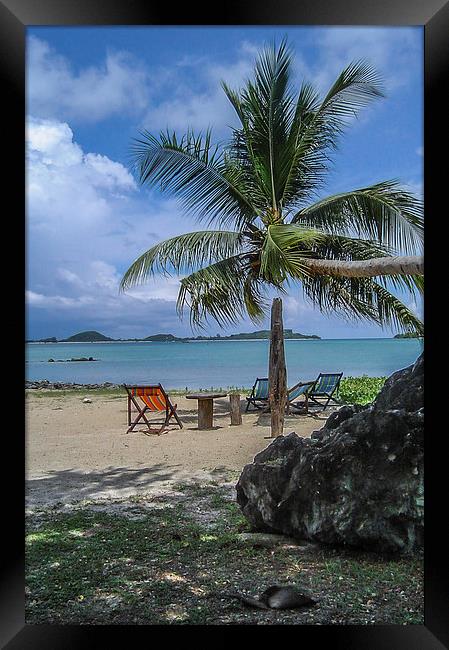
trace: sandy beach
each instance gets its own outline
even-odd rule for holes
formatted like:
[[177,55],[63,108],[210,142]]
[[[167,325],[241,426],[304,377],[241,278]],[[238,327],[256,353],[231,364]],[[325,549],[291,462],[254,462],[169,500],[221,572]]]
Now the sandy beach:
[[[174,395],[171,401],[178,403],[178,413],[185,428],[171,425],[168,431],[160,435],[149,434],[146,425],[137,425],[134,431],[127,435],[127,397],[96,395],[94,391],[80,391],[80,395],[38,395],[38,391],[27,391],[26,410],[26,451],[27,505],[32,506],[59,501],[66,502],[82,499],[129,496],[136,494],[159,491],[176,482],[194,480],[234,480],[239,471],[270,443],[270,414],[252,411],[242,414],[242,426],[230,425],[229,397],[214,400],[214,428],[210,430],[197,430],[197,401]],[[313,431],[320,429],[331,411],[319,416],[290,415],[285,418],[284,435],[294,430],[298,435],[309,437]],[[160,413],[150,417],[161,420]],[[87,396],[92,403],[82,402]],[[242,412],[246,406],[242,397]]]

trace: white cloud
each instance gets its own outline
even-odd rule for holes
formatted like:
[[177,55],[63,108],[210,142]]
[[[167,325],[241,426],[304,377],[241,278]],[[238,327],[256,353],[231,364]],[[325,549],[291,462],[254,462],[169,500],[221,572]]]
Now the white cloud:
[[83,307],[94,304],[95,300],[94,296],[80,296],[75,298],[66,296],[54,295],[46,295],[31,291],[32,290],[26,290],[26,299],[28,304],[32,306],[44,308],[56,308],[63,309],[70,308],[68,309]]
[[[163,82],[163,75],[158,75],[165,91],[160,94],[168,98],[158,102],[153,102],[142,121],[143,126],[153,131],[172,129],[183,133],[189,128],[202,131],[209,126],[213,127],[214,134],[229,136],[229,125],[237,125],[234,111],[221,86],[222,79],[233,89],[238,88],[252,72],[256,50],[248,42],[244,42],[238,53],[234,63],[226,65],[200,57],[182,57],[176,67],[180,69],[173,68]],[[196,91],[189,75],[185,70],[189,68],[191,74],[197,77],[201,91]]]
[[145,249],[145,245],[179,233],[197,229],[197,223],[183,215],[177,201],[172,199],[161,200],[156,194],[145,189],[139,191],[133,177],[123,165],[105,156],[90,152],[86,154],[74,139],[72,130],[66,123],[30,117],[27,122],[27,219],[33,243],[39,231],[54,242],[53,248],[73,248],[82,259],[94,250],[89,259],[98,258],[98,250],[102,250],[105,261],[115,263],[121,260],[128,261],[131,256],[137,257]]
[[77,286],[81,286],[82,282],[78,275],[67,269],[63,268],[58,268],[56,272],[58,278],[59,278],[66,283],[70,285]]
[[295,326],[305,315],[313,313],[313,307],[306,301],[302,295],[302,289],[299,286],[291,287],[294,295],[282,296],[285,323],[288,327]]
[[84,162],[91,175],[91,181],[95,186],[109,189],[132,190],[137,188],[134,180],[130,174],[122,164],[111,160],[107,156],[89,153],[84,156]]
[[179,206],[175,200],[162,201],[146,190],[139,193],[132,177],[123,165],[97,153],[85,153],[74,139],[72,130],[67,123],[30,117],[27,124],[27,303],[34,313],[47,313],[49,322],[68,321],[90,322],[92,327],[118,327],[117,323],[130,325],[130,336],[137,326],[141,327],[140,334],[145,334],[154,318],[179,328],[175,305],[179,284],[179,279],[157,277],[152,281],[125,294],[118,293],[122,273],[135,258],[160,239],[197,228],[193,221],[180,216]]
[[108,52],[102,64],[85,68],[76,73],[67,59],[60,55],[41,39],[31,35],[27,42],[27,94],[28,112],[38,116],[82,120],[92,122],[101,120],[109,116],[124,113],[135,114],[144,109],[148,100],[149,87],[147,74],[142,64],[125,52]]
[[67,269],[59,268],[56,275],[58,279],[63,281],[64,296],[51,293],[41,293],[31,290],[26,290],[26,300],[29,305],[40,307],[60,306],[77,308],[91,305],[96,309],[102,309],[104,304],[118,312],[124,309],[124,304],[147,305],[156,300],[173,303],[173,308],[179,289],[179,278],[170,278],[156,277],[146,285],[137,287],[124,294],[119,293],[119,285],[121,277],[116,268],[112,265],[100,260],[95,260],[83,266],[77,274]]
[[[365,59],[372,63],[384,78],[387,91],[389,93],[407,84],[410,80],[410,70],[416,71],[416,65],[423,57],[422,42],[416,38],[419,28],[406,27],[402,28],[370,27],[359,27],[351,26],[320,29],[316,32],[310,32],[309,44],[314,38],[317,54],[314,63],[304,70],[322,90],[328,90],[331,84],[342,69],[354,60]],[[412,58],[413,66],[409,65]]]
[[[124,114],[139,116],[141,124],[156,131],[167,127],[183,131],[190,127],[201,130],[211,122],[218,131],[235,119],[233,111],[220,85],[221,79],[225,79],[231,86],[238,85],[251,73],[256,52],[255,46],[243,41],[234,63],[225,65],[212,61],[209,57],[194,55],[184,55],[170,68],[160,65],[151,68],[151,85],[149,76],[150,67],[125,52],[108,52],[103,63],[75,71],[69,60],[62,56],[45,41],[33,35],[27,40],[27,113],[40,117],[72,121],[97,122],[111,116]],[[192,84],[192,74],[200,84]]]
[[67,237],[84,227],[90,229],[94,224],[109,229],[113,215],[111,197],[118,196],[117,202],[131,191],[137,189],[134,180],[124,166],[105,157],[89,153],[85,155],[77,143],[73,141],[73,133],[68,124],[55,121],[30,117],[27,122],[26,136],[27,150],[27,198],[29,209],[29,224],[31,228],[37,227],[47,232],[56,228],[60,231],[64,230]]
[[42,164],[49,166],[55,164],[68,166],[82,162],[83,155],[81,149],[77,144],[73,142],[73,134],[68,124],[45,119],[36,119],[32,117],[27,120],[26,129],[26,140],[28,153],[32,160],[41,160]]

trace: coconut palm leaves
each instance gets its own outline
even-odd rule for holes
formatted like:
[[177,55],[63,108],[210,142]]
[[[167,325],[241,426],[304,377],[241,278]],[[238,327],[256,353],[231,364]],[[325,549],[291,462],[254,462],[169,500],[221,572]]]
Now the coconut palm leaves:
[[218,154],[217,147],[212,146],[209,131],[203,136],[190,131],[179,141],[176,134],[162,133],[159,140],[147,132],[143,132],[140,139],[136,140],[132,148],[133,161],[132,166],[142,184],[157,185],[163,190],[171,193],[179,198],[185,211],[193,213],[199,220],[205,220],[209,226],[214,222],[220,225],[242,225],[256,216],[256,211],[249,196],[245,193],[238,168],[228,163],[223,155]]
[[405,289],[413,293],[424,289],[420,272],[406,273],[398,263],[393,278],[362,276],[348,277],[341,270],[341,263],[363,265],[381,258],[390,258],[394,266],[398,254],[421,253],[423,224],[421,203],[394,180],[316,200],[327,173],[332,153],[353,116],[369,103],[383,96],[380,78],[366,61],[353,62],[343,70],[323,99],[310,83],[303,83],[296,95],[291,83],[292,54],[284,40],[277,49],[273,46],[261,53],[255,65],[254,76],[239,92],[221,84],[238,117],[239,127],[233,128],[230,143],[226,147],[213,146],[210,130],[201,135],[189,131],[183,138],[167,131],[156,138],[146,131],[133,144],[133,167],[142,185],[159,187],[177,197],[185,210],[193,214],[210,229],[183,235],[158,243],[138,258],[124,275],[121,286],[125,289],[145,281],[154,273],[182,275],[178,304],[179,313],[188,308],[193,326],[202,326],[210,316],[223,326],[235,322],[247,313],[255,322],[263,317],[269,288],[284,293],[289,285],[301,286],[305,297],[326,312],[336,312],[351,318],[364,318],[378,323],[400,326],[407,331],[422,331],[421,321],[388,289]]
[[238,232],[214,231],[206,230],[177,236],[159,243],[140,256],[126,272],[121,283],[123,289],[146,281],[148,277],[157,273],[168,275],[175,273],[179,275],[202,267],[206,264],[217,262],[239,252],[243,243],[243,235]]
[[328,232],[351,233],[363,238],[371,238],[408,253],[421,245],[423,230],[422,207],[419,201],[410,193],[402,189],[396,181],[386,181],[372,186],[328,197],[302,209],[292,218],[292,222],[324,227]]

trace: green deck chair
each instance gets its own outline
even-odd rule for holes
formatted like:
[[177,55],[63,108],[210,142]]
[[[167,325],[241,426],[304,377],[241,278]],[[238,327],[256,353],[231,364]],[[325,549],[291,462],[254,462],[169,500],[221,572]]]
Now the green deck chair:
[[[307,412],[309,407],[315,405],[322,407],[323,412],[331,401],[338,405],[337,400],[332,396],[338,391],[343,373],[320,373],[315,381],[299,383],[289,391],[288,402],[288,408],[293,407],[303,412]],[[294,401],[302,394],[306,397],[304,401],[298,402]]]
[[247,403],[246,408],[246,412],[247,412],[251,404],[258,409],[266,409],[269,405],[268,382],[268,378],[257,378],[253,386],[249,397],[246,397]]
[[[287,397],[287,413],[290,413],[290,407],[292,406],[299,410],[304,410],[307,406],[307,393],[311,386],[316,382],[311,381],[309,382],[300,382],[288,390]],[[295,402],[300,396],[304,396],[304,401]]]
[[[257,378],[252,389],[250,396],[246,398],[247,402],[246,410],[247,412],[251,403],[257,408],[267,410],[269,409],[269,391],[268,378]],[[301,395],[305,394],[308,388],[315,382],[311,381],[297,384],[288,390],[287,399],[287,411],[289,411],[289,406],[292,401],[297,399]]]

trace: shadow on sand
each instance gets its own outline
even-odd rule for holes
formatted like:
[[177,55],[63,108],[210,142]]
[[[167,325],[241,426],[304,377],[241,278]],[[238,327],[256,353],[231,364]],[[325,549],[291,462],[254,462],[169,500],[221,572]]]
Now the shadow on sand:
[[[26,479],[26,506],[30,508],[59,503],[69,503],[77,501],[107,498],[123,498],[135,495],[141,495],[148,492],[156,492],[169,482],[183,481],[196,482],[205,479],[202,472],[191,473],[187,478],[186,473],[182,465],[169,465],[160,463],[140,468],[110,467],[104,469],[84,472],[80,470],[70,469],[49,471],[41,476]],[[218,466],[206,474],[209,479],[222,480],[228,480],[230,470],[223,466]]]
[[152,466],[141,468],[109,467],[101,470],[84,472],[79,470],[69,469],[48,472],[41,476],[27,479],[26,484],[26,504],[30,506],[61,501],[71,501],[112,496],[118,497],[147,491],[156,485],[174,478],[182,467],[178,466],[171,467],[160,463]]

